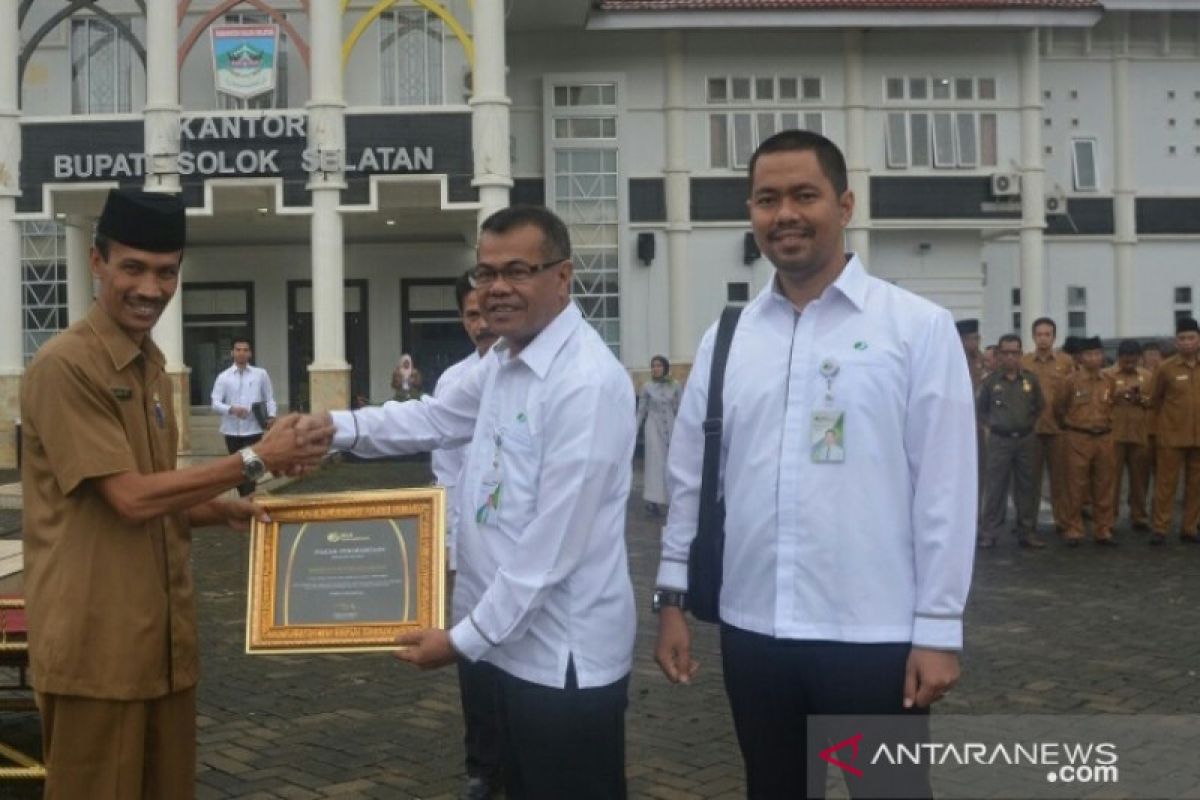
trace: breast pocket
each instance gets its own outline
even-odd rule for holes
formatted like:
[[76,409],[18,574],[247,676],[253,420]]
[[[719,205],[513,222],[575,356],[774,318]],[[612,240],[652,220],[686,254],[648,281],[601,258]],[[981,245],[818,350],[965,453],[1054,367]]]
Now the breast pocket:
[[476,521],[481,527],[506,528],[510,534],[519,535],[521,528],[536,514],[537,487],[540,481],[540,450],[538,442],[526,426],[498,431],[493,437],[494,449],[493,456],[484,469],[475,500]]

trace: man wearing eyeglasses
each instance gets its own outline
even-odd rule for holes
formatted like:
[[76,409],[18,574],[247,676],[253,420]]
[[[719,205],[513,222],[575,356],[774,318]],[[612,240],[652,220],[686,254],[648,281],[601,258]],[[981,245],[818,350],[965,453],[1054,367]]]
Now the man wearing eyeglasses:
[[1045,403],[1036,374],[1021,368],[1022,348],[1020,336],[1005,333],[999,340],[997,347],[997,370],[984,379],[977,394],[977,412],[987,435],[984,501],[979,547],[985,549],[996,546],[1004,523],[1010,481],[1013,487],[1018,545],[1025,548],[1043,549],[1046,543],[1035,534],[1038,493],[1034,489],[1033,476],[1038,449],[1034,430]]
[[568,231],[562,221],[543,207],[517,206],[497,212],[483,222],[473,278],[488,326],[501,340],[443,396],[333,414],[335,448],[370,457],[470,444],[458,489],[457,572],[453,600],[455,624],[449,631],[425,629],[400,636],[398,658],[423,669],[445,667],[460,658],[491,663],[498,672],[506,796],[510,798],[625,798],[624,718],[635,628],[635,611],[624,540],[625,508],[629,492],[636,417],[632,384],[625,370],[569,298],[573,268]]

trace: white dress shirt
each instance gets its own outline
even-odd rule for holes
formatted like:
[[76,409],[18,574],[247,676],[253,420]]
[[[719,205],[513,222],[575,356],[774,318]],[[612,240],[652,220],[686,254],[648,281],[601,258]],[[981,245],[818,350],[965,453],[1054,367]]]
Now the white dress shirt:
[[[465,462],[468,447],[464,445],[456,448],[439,448],[432,451],[431,466],[437,483],[446,489],[446,543],[449,569],[454,572],[457,568],[456,557],[456,533],[458,525],[457,489]],[[468,370],[481,362],[481,357],[476,349],[471,354],[447,368],[438,379],[433,395],[436,398],[443,398],[455,384],[459,382]]]
[[400,454],[470,443],[458,495],[458,568],[454,593],[454,625],[450,633],[454,647],[469,660],[483,659],[525,681],[564,688],[569,658],[573,657],[580,688],[610,685],[630,672],[636,617],[623,532],[635,436],[634,394],[629,375],[572,303],[514,357],[503,340],[443,396],[334,414],[334,447],[366,456]]
[[212,408],[223,417],[219,427],[221,434],[235,436],[248,436],[263,433],[263,429],[251,412],[244,420],[230,413],[231,406],[239,406],[250,410],[253,403],[262,402],[266,404],[267,416],[271,418],[277,416],[277,406],[267,370],[250,365],[240,369],[235,364],[218,374],[211,395]]
[[[951,314],[935,304],[867,274],[857,257],[851,257],[838,279],[800,313],[779,291],[775,280],[744,309],[732,344],[725,378],[722,467],[727,514],[721,619],[736,627],[777,638],[853,642],[907,642],[926,647],[953,649],[962,647],[962,618],[973,562],[976,516],[975,416],[967,367]],[[671,503],[657,585],[685,591],[689,548],[696,531],[708,385],[716,325],[702,338],[671,441],[668,470]],[[813,411],[844,410],[843,462],[816,461],[812,451],[824,425]],[[837,367],[830,390],[821,368],[823,362]]]

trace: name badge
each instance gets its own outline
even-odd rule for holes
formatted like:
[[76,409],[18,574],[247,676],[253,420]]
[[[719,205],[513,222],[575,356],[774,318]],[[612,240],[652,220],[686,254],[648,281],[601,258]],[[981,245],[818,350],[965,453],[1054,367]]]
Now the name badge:
[[821,409],[812,411],[810,437],[810,446],[811,458],[814,463],[841,463],[845,461],[845,412],[837,409]]
[[110,387],[110,390],[115,398],[121,400],[129,400],[132,396],[132,391],[127,387],[116,386],[118,387]]

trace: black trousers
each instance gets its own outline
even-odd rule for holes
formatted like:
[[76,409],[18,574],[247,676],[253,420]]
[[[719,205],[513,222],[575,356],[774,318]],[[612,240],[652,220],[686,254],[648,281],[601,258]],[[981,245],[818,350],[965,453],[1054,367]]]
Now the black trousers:
[[[800,797],[824,798],[827,763],[819,757],[820,751],[865,731],[857,721],[863,716],[905,715],[906,744],[928,740],[928,709],[903,710],[904,673],[911,644],[871,644],[777,639],[721,624],[721,644],[725,686],[746,771],[747,797],[751,800],[793,800]],[[863,775],[845,775],[851,797],[922,798],[932,797],[927,768],[868,766],[879,741],[868,727],[854,762]],[[809,716],[857,715],[843,725],[833,720],[814,741],[809,741]],[[834,753],[841,760],[850,760],[850,748]]]
[[461,658],[457,663],[457,667],[465,730],[464,734],[465,764],[468,777],[481,779],[494,789],[501,789],[503,753],[502,721],[500,714],[500,670],[489,663],[480,661],[474,663]]
[[530,683],[498,669],[504,740],[504,776],[506,797],[511,800],[626,800],[624,715],[628,704],[628,675],[609,685],[584,689],[578,688],[573,662],[569,665],[566,686],[561,689]]
[[[224,437],[228,453],[233,454],[245,447],[251,446],[259,441],[264,437],[262,433],[243,436],[224,435]],[[246,496],[254,492],[256,487],[256,482],[252,481],[248,481],[241,484],[237,487],[239,496]]]

